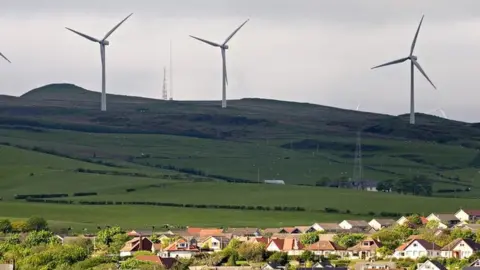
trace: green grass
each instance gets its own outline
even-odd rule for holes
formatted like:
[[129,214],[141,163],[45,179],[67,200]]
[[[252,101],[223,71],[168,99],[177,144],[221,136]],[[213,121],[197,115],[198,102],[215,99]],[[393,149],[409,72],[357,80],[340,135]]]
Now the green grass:
[[159,188],[149,188],[134,192],[75,198],[75,200],[100,201],[144,201],[192,204],[242,205],[251,206],[296,206],[303,207],[309,210],[323,210],[327,207],[344,211],[348,210],[356,214],[366,214],[374,211],[378,216],[381,212],[410,213],[418,213],[427,215],[432,212],[446,213],[457,211],[460,207],[475,208],[480,208],[480,201],[473,199],[458,199],[401,195],[393,193],[381,193],[343,189],[312,187],[245,184],[202,183],[171,183]]
[[80,168],[104,171],[136,172],[132,169],[113,168],[70,159],[47,154],[40,153],[4,146],[0,146],[0,196],[5,200],[12,199],[15,194],[67,193],[82,192],[97,192],[105,194],[121,192],[128,188],[136,188],[147,187],[153,185],[172,182],[171,180],[164,180],[156,178],[138,177],[79,173],[74,170]]
[[12,202],[0,202],[0,219],[5,217],[15,219],[38,215],[43,217],[55,224],[64,224],[83,229],[93,230],[98,226],[117,225],[126,229],[159,227],[164,224],[214,227],[227,226],[274,227],[302,225],[310,225],[317,221],[334,222],[349,218],[363,218],[359,216],[333,214],[298,212],[274,212],[252,211],[219,210],[162,207],[144,206],[91,206],[69,205],[43,204]]
[[[303,183],[313,184],[324,176],[334,179],[343,176],[352,177],[353,167],[353,151],[324,149],[314,150],[287,149],[279,146],[289,142],[284,140],[254,141],[225,141],[166,135],[110,134],[86,133],[67,131],[45,130],[33,134],[29,131],[0,129],[0,141],[32,147],[36,146],[77,157],[90,158],[94,155],[99,159],[112,161],[137,169],[139,165],[149,165],[150,168],[143,166],[140,170],[155,171],[151,166],[160,165],[172,165],[179,168],[193,168],[202,171],[208,175],[219,175],[256,181],[266,179],[282,179],[291,184]],[[447,175],[451,169],[440,169],[441,165],[468,169],[468,164],[476,154],[475,150],[458,146],[430,144],[397,140],[365,139],[364,144],[380,146],[385,148],[377,151],[364,151],[364,178],[382,180],[426,174],[437,180],[435,173],[440,172]],[[318,135],[315,140],[324,143],[336,142],[354,148],[355,138],[334,138]],[[80,144],[77,139],[78,135],[83,138]],[[149,158],[139,158],[143,154],[147,154]],[[455,168],[451,171],[459,170]],[[477,186],[476,181],[473,186]]]
[[[296,225],[309,221],[339,220],[345,216],[311,212],[292,213],[125,206],[97,206],[29,204],[12,201],[15,194],[93,192],[101,194],[84,200],[147,201],[227,205],[299,206],[315,210],[331,207],[356,213],[378,212],[452,212],[460,207],[479,208],[480,204],[472,198],[480,198],[480,175],[474,165],[480,144],[480,129],[478,124],[468,124],[418,114],[416,126],[408,125],[406,118],[345,110],[324,106],[270,100],[250,99],[230,101],[228,109],[220,109],[217,102],[168,102],[142,98],[109,95],[109,112],[99,112],[99,94],[72,85],[60,84],[43,87],[18,98],[9,98],[0,112],[0,142],[38,151],[21,150],[13,147],[0,146],[0,196],[4,201],[0,207],[18,210],[11,212],[0,211],[0,215],[18,218],[28,217],[34,209],[56,224],[79,223],[76,227],[119,222],[123,226],[142,226],[157,222],[206,225],[210,224],[274,225],[280,222]],[[288,184],[314,184],[325,176],[331,179],[352,178],[356,133],[362,129],[364,178],[375,180],[400,179],[424,174],[434,180],[434,190],[471,187],[471,191],[452,194],[434,192],[434,196],[456,196],[465,198],[427,198],[349,190],[294,186],[276,186],[219,183],[227,177],[255,181],[267,179],[283,179]],[[184,169],[192,169],[206,176],[187,173]],[[102,173],[78,173],[79,168]],[[137,192],[125,193],[126,188],[136,188]],[[44,154],[45,149],[57,155]]]

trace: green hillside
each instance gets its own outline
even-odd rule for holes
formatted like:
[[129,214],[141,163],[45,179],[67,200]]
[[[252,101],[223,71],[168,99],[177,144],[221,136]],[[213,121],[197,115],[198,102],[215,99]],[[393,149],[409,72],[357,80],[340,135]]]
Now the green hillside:
[[[32,204],[49,214],[48,209],[71,209],[72,213],[84,209],[97,209],[98,214],[121,222],[105,209],[133,209],[137,207],[167,215],[171,212],[228,214],[235,210],[213,209],[185,209],[177,207],[142,206],[90,206],[77,204],[82,200],[97,202],[152,202],[181,204],[263,206],[267,207],[284,206],[305,208],[304,212],[287,213],[272,211],[241,211],[245,218],[244,225],[252,225],[252,221],[260,215],[270,220],[264,225],[271,225],[276,217],[289,224],[301,221],[365,216],[370,212],[394,212],[399,214],[408,212],[453,211],[459,207],[480,207],[473,198],[480,196],[479,165],[480,125],[448,120],[433,116],[417,114],[418,125],[410,126],[406,116],[393,116],[347,110],[311,104],[259,99],[231,100],[227,109],[221,109],[218,101],[165,101],[136,97],[108,95],[108,112],[99,112],[99,93],[86,90],[70,84],[56,84],[38,88],[18,97],[0,96],[0,179],[1,215],[22,218],[30,214],[29,208]],[[364,180],[405,182],[416,177],[423,177],[433,181],[433,196],[466,198],[432,198],[384,193],[375,193],[343,189],[313,187],[321,182],[341,183],[353,177],[355,147],[359,130],[361,131],[363,172]],[[73,205],[33,204],[17,200],[13,202],[15,194],[47,194],[68,193]],[[61,220],[53,213],[47,217],[59,224],[82,221],[72,216]],[[258,185],[265,179],[282,179],[288,186]],[[75,192],[97,192],[98,196],[84,197],[71,197]],[[201,223],[196,216],[181,219],[177,223]],[[12,205],[26,209],[15,212],[2,211]],[[342,213],[326,213],[324,208],[335,208]],[[238,224],[228,217],[222,224]],[[91,222],[106,222],[100,218]],[[296,221],[282,215],[296,217]]]

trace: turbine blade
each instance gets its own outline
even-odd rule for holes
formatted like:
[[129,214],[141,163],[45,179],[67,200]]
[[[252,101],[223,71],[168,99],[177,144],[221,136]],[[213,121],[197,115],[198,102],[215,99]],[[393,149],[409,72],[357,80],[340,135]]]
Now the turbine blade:
[[224,77],[223,79],[225,80],[226,85],[228,85],[228,80],[226,64],[226,54],[225,49],[223,49],[221,50],[222,54],[223,69],[223,73]]
[[250,20],[248,19],[243,23],[228,37],[227,38],[223,44],[224,46],[240,29]]
[[0,52],[0,56],[4,58],[4,59],[10,63],[12,62],[5,56],[5,55]]
[[92,37],[77,31],[70,28],[66,27],[66,29],[83,37],[94,42],[101,42],[97,39]]
[[403,58],[389,62],[376,66],[370,69],[375,69],[380,67],[396,64],[401,63],[409,59],[409,57],[404,57],[406,58]]
[[127,19],[133,15],[133,13],[132,13],[129,15],[119,23],[106,34],[102,41],[106,40],[120,25],[124,23]]
[[445,110],[439,109],[442,115],[445,119],[449,119],[448,118],[445,112],[443,111]]
[[413,63],[417,68],[424,76],[430,83],[436,90],[436,87],[426,74],[420,65],[416,60],[412,60]]
[[414,55],[413,54],[413,53],[416,43],[420,29],[424,18],[424,15],[422,15],[422,17],[418,27],[411,46],[410,56]]
[[220,45],[216,43],[203,39],[190,35],[190,37],[191,37],[195,39],[208,44],[215,47],[220,47]]

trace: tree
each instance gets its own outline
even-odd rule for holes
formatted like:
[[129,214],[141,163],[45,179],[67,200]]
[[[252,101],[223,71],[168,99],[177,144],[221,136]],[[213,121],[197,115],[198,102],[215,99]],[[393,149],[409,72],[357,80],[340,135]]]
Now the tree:
[[334,242],[342,246],[343,247],[347,248],[355,246],[358,243],[365,238],[365,235],[364,234],[356,233],[350,233],[352,234],[347,233],[345,234],[338,234],[334,236]]
[[258,243],[252,243],[244,242],[238,247],[237,252],[238,250],[238,255],[248,261],[259,262],[263,261],[263,260],[265,253],[265,245]]
[[287,253],[283,252],[275,252],[268,258],[268,262],[272,263],[276,263],[281,265],[285,265],[286,264],[288,260],[288,256]]
[[48,231],[31,231],[27,236],[24,241],[24,245],[28,247],[39,246],[37,245],[44,244],[53,243],[57,243],[59,242],[58,238],[55,237],[52,232]]
[[98,231],[96,241],[98,242],[96,243],[102,244],[108,246],[113,242],[113,237],[118,234],[122,234],[124,233],[120,227],[108,227]]
[[310,262],[311,264],[311,262],[314,258],[315,257],[314,253],[308,250],[306,250],[300,255],[300,259],[305,262]]
[[300,240],[300,242],[304,245],[310,245],[317,242],[319,239],[319,237],[317,233],[315,232],[309,232],[311,233],[306,233],[301,235]]
[[14,221],[11,223],[12,227],[12,231],[15,232],[19,233],[23,232],[27,232],[28,230],[27,223],[24,221]]
[[31,231],[35,230],[36,231],[48,230],[48,224],[46,220],[44,218],[36,216],[32,216],[34,217],[30,217],[26,222],[26,224],[27,230]]
[[423,224],[420,215],[416,214],[414,214],[409,216],[408,215],[407,219],[410,224],[414,225],[419,226]]
[[227,262],[227,265],[230,266],[236,266],[237,264],[236,262],[238,258],[238,254],[237,253],[233,253],[230,257],[229,255],[229,258]]
[[439,226],[439,221],[435,220],[431,220],[427,222],[426,227],[428,229],[433,230],[438,228]]
[[12,230],[12,225],[10,221],[11,220],[5,219],[1,220],[0,221],[0,232],[6,233],[10,233]]

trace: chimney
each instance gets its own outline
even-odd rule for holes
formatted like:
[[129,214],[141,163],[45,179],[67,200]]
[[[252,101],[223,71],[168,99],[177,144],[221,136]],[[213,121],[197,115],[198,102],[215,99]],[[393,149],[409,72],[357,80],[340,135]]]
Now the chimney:
[[143,246],[142,235],[140,232],[139,237],[139,249],[140,251],[143,250]]

